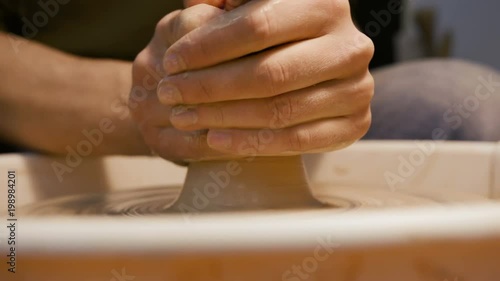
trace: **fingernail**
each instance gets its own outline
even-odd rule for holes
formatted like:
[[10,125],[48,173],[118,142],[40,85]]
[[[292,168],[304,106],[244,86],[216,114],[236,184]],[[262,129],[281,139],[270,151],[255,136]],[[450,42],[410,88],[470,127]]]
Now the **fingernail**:
[[217,149],[230,149],[232,146],[232,138],[231,134],[224,132],[216,132],[210,131],[207,138],[208,145],[212,148]]
[[186,69],[183,60],[177,55],[172,53],[167,55],[166,55],[164,59],[164,68],[168,75],[170,75],[184,71]]
[[177,106],[173,108],[172,109],[170,119],[171,123],[176,126],[183,127],[196,124],[198,121],[198,115],[194,108],[190,108],[185,106]]
[[160,102],[167,105],[173,105],[182,103],[183,100],[180,91],[173,85],[168,83],[162,82],[160,82],[157,92]]

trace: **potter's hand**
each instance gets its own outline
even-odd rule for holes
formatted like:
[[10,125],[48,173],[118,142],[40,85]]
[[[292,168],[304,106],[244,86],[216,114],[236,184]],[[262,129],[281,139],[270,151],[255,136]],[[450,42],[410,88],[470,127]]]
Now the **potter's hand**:
[[159,102],[157,95],[158,82],[166,75],[163,66],[163,60],[166,49],[184,35],[223,13],[225,11],[210,5],[197,5],[184,10],[172,12],[161,20],[157,25],[153,38],[146,48],[137,56],[133,64],[132,78],[133,82],[128,104],[130,111],[140,130],[147,145],[162,157],[175,162],[213,158],[222,155],[208,147],[206,139],[206,131],[181,131],[174,128],[170,122],[171,106]]
[[[187,133],[191,131],[208,130],[207,137],[194,137],[188,141],[199,146],[192,153],[199,156],[202,151],[210,151],[205,146],[205,142],[214,150],[233,155],[284,155],[332,150],[344,147],[359,139],[366,133],[371,121],[370,104],[374,86],[368,67],[373,54],[373,45],[370,39],[357,30],[351,18],[348,0],[255,0],[229,12],[223,13],[175,42],[165,53],[163,65],[167,75],[159,84],[158,97],[163,106],[155,105],[158,110],[147,114],[164,116],[164,122],[158,126],[172,126]],[[168,128],[158,130],[160,146],[167,150],[182,149],[180,132]],[[170,116],[164,114],[170,106],[174,106]]]
[[226,10],[231,10],[236,8],[251,0],[184,0],[184,4],[186,7],[190,7],[199,4],[206,4],[225,9]]

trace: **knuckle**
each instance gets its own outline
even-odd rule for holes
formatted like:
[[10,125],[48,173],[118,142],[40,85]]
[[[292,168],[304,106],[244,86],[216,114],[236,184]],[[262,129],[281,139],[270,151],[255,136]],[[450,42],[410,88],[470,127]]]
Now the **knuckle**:
[[132,63],[132,85],[142,85],[148,89],[148,90],[152,90],[151,87],[156,87],[160,79],[155,77],[157,76],[161,77],[165,74],[161,65],[158,61],[154,54],[154,50],[149,46],[137,55]]
[[311,4],[315,6],[313,10],[319,11],[323,11],[324,15],[325,15],[327,20],[331,21],[336,22],[343,20],[347,18],[346,16],[350,16],[350,5],[348,0],[313,0]]
[[214,101],[214,94],[209,84],[208,86],[206,80],[202,79],[197,79],[196,82],[198,84],[199,92],[201,92],[202,96],[203,96],[204,102],[209,102]]
[[206,135],[197,135],[195,134],[189,137],[188,136],[189,141],[188,146],[188,150],[189,150],[186,156],[192,159],[197,158],[198,158],[201,153],[205,150],[207,139]]
[[197,160],[203,155],[206,150],[205,148],[206,140],[206,135],[198,134],[196,131],[191,134],[183,136],[183,142],[181,146],[174,149],[172,148],[172,144],[167,141],[161,143],[161,149],[164,153],[164,155],[160,155],[164,158],[171,160],[179,160],[183,161],[192,160]]
[[351,100],[355,102],[357,105],[355,109],[360,110],[365,110],[367,106],[369,106],[374,95],[374,91],[375,85],[374,80],[372,75],[367,71],[366,73],[353,89],[354,93],[353,97]]
[[375,92],[375,82],[373,76],[368,72],[365,78],[365,83],[364,81],[365,86],[365,90],[368,103],[370,103],[374,96]]
[[[193,15],[193,13],[185,12],[188,10],[184,10],[184,11],[180,13],[178,18],[176,22],[176,33],[178,33],[177,37],[181,37],[182,33],[186,33],[191,30],[196,28],[199,24],[199,21],[197,16]],[[192,7],[196,9],[196,6]],[[206,4],[201,4],[204,5]],[[187,32],[182,32],[185,31]]]
[[183,158],[183,160],[190,162],[195,161],[201,161],[213,159],[216,159],[219,155],[209,148],[208,144],[208,138],[207,131],[196,131],[192,134],[194,134],[194,139],[191,146],[188,150]]
[[148,64],[150,59],[149,57],[149,53],[147,49],[144,49],[137,55],[133,62],[132,68],[133,72],[132,73],[133,77],[138,76],[142,73],[144,73],[142,71]]
[[298,129],[292,131],[289,137],[289,142],[290,148],[292,152],[297,152],[304,151],[309,147],[310,147],[312,140],[310,131],[306,129]]
[[272,114],[271,122],[270,127],[276,129],[286,128],[292,124],[295,116],[296,105],[294,105],[292,99],[286,96],[278,96],[273,98],[270,104],[270,110]]
[[270,15],[268,10],[262,9],[258,11],[260,12],[253,13],[245,17],[245,22],[251,32],[253,37],[258,40],[268,39],[272,34],[272,23]]
[[358,75],[368,70],[370,62],[373,57],[374,53],[374,47],[373,43],[370,38],[363,34],[354,27],[348,32],[347,40],[339,46],[339,52],[340,56],[337,57],[336,61],[347,66],[343,74],[344,75]]
[[353,140],[357,140],[362,138],[368,131],[371,125],[372,117],[370,107],[369,107],[357,116],[355,116],[351,119],[352,123],[353,131]]
[[180,62],[184,65],[184,69],[190,69],[192,63],[197,60],[191,57],[192,55],[209,58],[214,56],[218,50],[213,48],[213,44],[211,44],[210,40],[199,40],[199,36],[194,33],[196,32],[188,32],[182,36],[182,40],[177,41],[181,43],[181,47],[177,46],[176,50],[176,54]]
[[183,10],[180,14],[180,27],[184,30],[184,34],[197,28],[201,26],[206,23],[210,20],[217,16],[222,14],[222,10],[210,4],[204,3],[200,3]]
[[215,125],[224,128],[225,126],[225,114],[224,109],[222,106],[218,105],[214,105],[213,108],[213,113],[212,115],[214,119]]
[[209,17],[217,11],[218,9],[210,5],[203,3],[196,5],[182,11],[179,15],[176,21],[175,28],[176,40],[187,34],[191,31],[201,26],[205,20],[206,17]]
[[251,139],[254,144],[255,142],[255,147],[257,151],[257,153],[262,151],[266,146],[267,144],[263,142],[263,140],[262,138],[258,136],[258,134],[256,135],[251,135],[253,136],[249,137],[249,141]]
[[363,51],[362,53],[363,57],[365,57],[368,62],[373,58],[375,50],[375,47],[373,41],[367,36],[363,34],[364,39],[365,37],[364,43],[362,46]]
[[260,69],[257,71],[257,75],[258,79],[262,81],[266,88],[268,93],[267,96],[275,96],[280,94],[280,90],[283,86],[288,80],[289,75],[285,67],[279,62],[271,62],[267,61],[269,62],[264,62],[260,65]]
[[165,29],[168,27],[168,23],[170,22],[171,18],[170,14],[159,20],[155,27],[155,32],[154,30],[155,35],[161,35],[163,34]]
[[375,49],[373,41],[367,36],[360,31],[356,31],[356,39],[354,45],[352,49],[352,55],[356,60],[360,62],[360,63],[363,68],[367,68],[374,55]]
[[177,32],[179,28],[179,18],[182,13],[179,9],[167,15],[160,20],[156,25],[154,35],[159,37],[163,39],[162,41],[166,42],[169,44],[173,44],[173,38]]

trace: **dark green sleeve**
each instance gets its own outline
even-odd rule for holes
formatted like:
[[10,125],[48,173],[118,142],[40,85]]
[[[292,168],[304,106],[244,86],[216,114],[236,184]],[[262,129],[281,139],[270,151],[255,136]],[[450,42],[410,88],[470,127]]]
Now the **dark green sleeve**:
[[0,0],[0,31],[10,32],[14,32],[14,30],[12,30],[13,24],[16,23],[16,19],[18,18],[18,14],[16,9],[18,4],[18,1],[3,0]]
[[5,12],[3,7],[1,5],[0,7],[0,31],[5,31]]
[[[20,152],[19,148],[16,147],[10,144],[4,142],[4,141],[1,137],[0,140],[0,154],[5,153],[11,153]],[[5,10],[2,2],[0,2],[0,32],[5,31],[7,30],[5,20],[6,22],[6,12]],[[5,122],[4,120],[0,120],[0,122]]]

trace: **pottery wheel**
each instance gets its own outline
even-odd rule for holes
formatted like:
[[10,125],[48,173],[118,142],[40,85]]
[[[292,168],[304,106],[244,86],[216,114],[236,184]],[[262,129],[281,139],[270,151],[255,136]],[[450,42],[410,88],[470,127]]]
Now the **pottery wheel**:
[[334,186],[330,184],[311,184],[308,179],[301,156],[292,156],[288,157],[257,157],[248,161],[244,159],[236,161],[217,161],[193,163],[189,166],[184,185],[146,188],[139,188],[135,190],[83,195],[55,199],[26,207],[24,212],[30,215],[86,215],[135,216],[168,214],[258,211],[293,211],[324,210],[328,212],[342,212],[369,208],[418,206],[433,204],[447,204],[466,201],[487,200],[477,196],[439,189],[425,190],[419,189],[393,191],[385,189]]
[[[135,190],[73,196],[59,198],[25,206],[22,211],[26,215],[34,216],[77,215],[91,216],[95,215],[114,216],[138,216],[172,214],[180,213],[179,210],[169,208],[179,195],[181,186],[170,186]],[[466,202],[475,202],[486,201],[487,199],[478,195],[448,191],[402,190],[393,192],[389,190],[348,187],[334,187],[326,185],[313,185],[313,193],[317,199],[324,203],[330,212],[340,212],[376,208],[392,208],[447,204],[458,204]],[[231,205],[217,207],[222,211],[232,211]],[[242,200],[245,198],[233,198],[233,201]],[[251,194],[247,195],[251,198]]]

